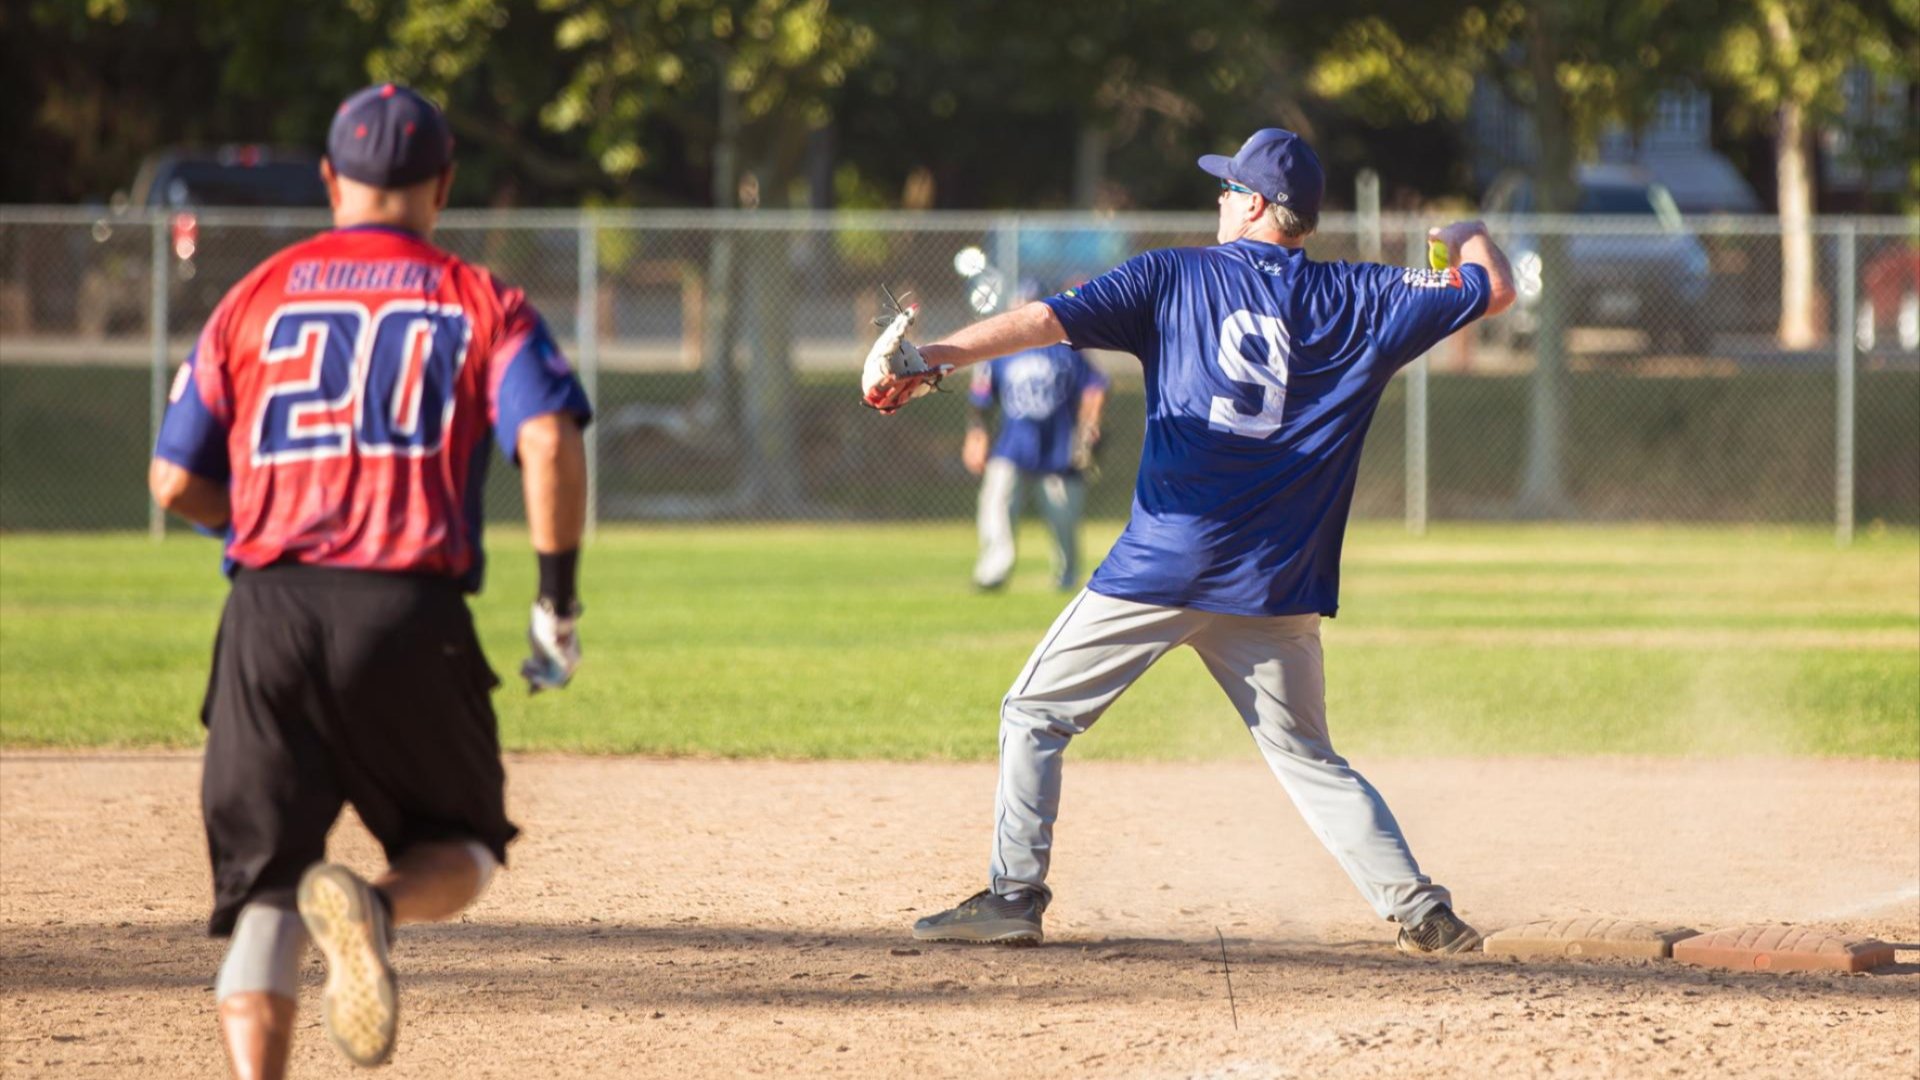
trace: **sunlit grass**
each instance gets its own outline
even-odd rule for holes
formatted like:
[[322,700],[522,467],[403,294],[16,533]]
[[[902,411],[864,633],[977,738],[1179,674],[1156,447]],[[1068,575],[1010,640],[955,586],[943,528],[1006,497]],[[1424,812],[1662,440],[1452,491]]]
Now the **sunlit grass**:
[[[1448,526],[1418,540],[1388,525],[1356,525],[1347,543],[1341,616],[1325,625],[1332,729],[1343,751],[1366,754],[1602,753],[1920,756],[1920,537],[1909,530],[1870,536],[1841,551],[1823,530]],[[505,744],[518,749],[785,757],[982,758],[994,754],[997,702],[1064,600],[1049,588],[1038,532],[1027,534],[1020,571],[1006,593],[980,596],[967,585],[973,539],[965,525],[608,528],[595,537],[584,562],[586,664],[569,692],[529,699],[511,682],[496,696]],[[11,746],[192,746],[200,740],[197,711],[224,587],[214,545],[192,537],[0,536],[0,743]],[[1094,757],[1210,757],[1251,753],[1233,714],[1194,656],[1174,653],[1123,698],[1073,752]],[[492,581],[474,608],[496,670],[509,675],[517,663],[533,568],[521,534],[501,529],[490,536]],[[1088,549],[1105,550],[1118,524],[1090,527]]]

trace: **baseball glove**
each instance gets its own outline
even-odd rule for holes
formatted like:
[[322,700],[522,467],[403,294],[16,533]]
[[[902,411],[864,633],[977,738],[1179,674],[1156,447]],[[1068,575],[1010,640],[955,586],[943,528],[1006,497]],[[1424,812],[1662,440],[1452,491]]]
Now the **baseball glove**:
[[943,377],[953,369],[948,365],[933,367],[926,364],[919,351],[905,336],[918,312],[918,305],[907,305],[898,309],[870,350],[864,364],[862,387],[864,404],[884,414],[892,414],[913,399],[935,391]]

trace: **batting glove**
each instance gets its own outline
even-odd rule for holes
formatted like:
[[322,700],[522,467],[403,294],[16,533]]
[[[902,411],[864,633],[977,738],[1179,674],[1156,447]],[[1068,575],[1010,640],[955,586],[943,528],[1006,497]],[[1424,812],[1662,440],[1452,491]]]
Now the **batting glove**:
[[528,633],[531,654],[521,665],[520,674],[527,681],[530,695],[545,690],[558,690],[567,686],[581,659],[581,651],[576,630],[577,621],[583,610],[576,601],[565,614],[556,611],[551,600],[543,598],[533,603]]

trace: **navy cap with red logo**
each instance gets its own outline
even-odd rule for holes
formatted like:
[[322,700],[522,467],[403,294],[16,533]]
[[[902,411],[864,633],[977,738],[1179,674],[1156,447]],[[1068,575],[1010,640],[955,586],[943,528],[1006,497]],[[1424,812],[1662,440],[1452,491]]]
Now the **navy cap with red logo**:
[[390,189],[408,187],[442,174],[453,162],[453,137],[441,109],[409,88],[388,83],[358,91],[343,102],[333,118],[327,142],[327,156],[337,175],[376,187]]

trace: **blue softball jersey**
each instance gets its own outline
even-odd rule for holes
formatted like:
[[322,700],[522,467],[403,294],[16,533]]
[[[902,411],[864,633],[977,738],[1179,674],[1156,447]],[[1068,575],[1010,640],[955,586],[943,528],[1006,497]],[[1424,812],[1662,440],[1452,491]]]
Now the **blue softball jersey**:
[[1078,288],[1047,299],[1074,347],[1129,351],[1141,361],[1145,378],[1146,430],[1130,522],[1088,584],[1097,593],[1138,602],[1240,615],[1335,614],[1342,541],[1366,432],[1381,394],[1394,372],[1484,312],[1491,292],[1488,275],[1477,265],[1441,271],[1313,260],[1297,249],[1242,239],[1218,247],[1151,250]]
[[971,387],[971,401],[983,409],[997,401],[1001,417],[991,456],[1006,459],[1022,470],[1052,473],[1071,472],[1072,443],[1078,420],[1080,398],[1089,390],[1105,389],[1109,381],[1078,352],[1066,346],[1054,346],[1006,356],[976,367]]

